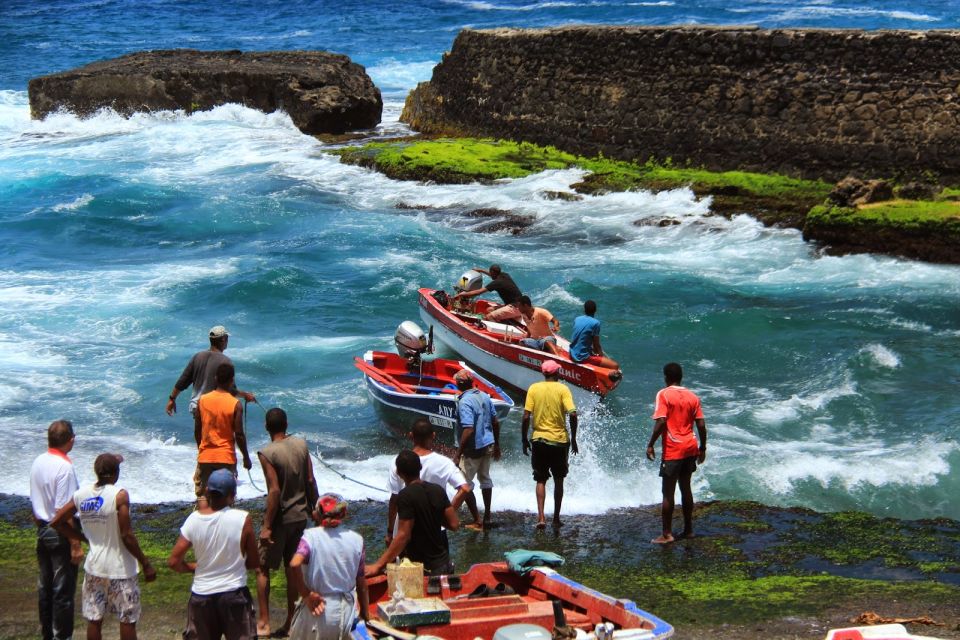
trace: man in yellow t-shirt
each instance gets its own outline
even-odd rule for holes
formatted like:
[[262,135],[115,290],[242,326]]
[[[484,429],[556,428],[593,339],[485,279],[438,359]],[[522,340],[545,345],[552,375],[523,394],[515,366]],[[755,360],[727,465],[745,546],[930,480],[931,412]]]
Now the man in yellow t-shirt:
[[[544,511],[546,480],[552,476],[554,480],[554,506],[553,525],[556,529],[561,526],[560,514],[563,495],[563,483],[568,471],[569,450],[578,455],[577,434],[577,415],[571,392],[568,387],[559,381],[560,364],[552,360],[546,360],[540,368],[546,380],[532,384],[527,392],[522,423],[522,444],[524,456],[532,454],[531,460],[536,488],[538,511],[537,529],[546,527]],[[533,421],[532,442],[527,438],[532,415]],[[570,431],[568,436],[565,416],[569,416]]]

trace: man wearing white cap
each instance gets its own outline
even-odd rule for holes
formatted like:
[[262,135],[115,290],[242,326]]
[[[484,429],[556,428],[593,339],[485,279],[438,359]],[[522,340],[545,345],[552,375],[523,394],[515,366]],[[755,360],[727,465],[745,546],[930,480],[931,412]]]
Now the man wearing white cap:
[[[537,529],[546,527],[544,511],[546,480],[552,476],[554,480],[554,504],[553,527],[561,527],[560,514],[564,479],[568,472],[568,462],[569,450],[578,455],[578,447],[576,438],[578,422],[576,408],[569,388],[559,381],[560,364],[552,360],[546,360],[540,368],[546,380],[532,384],[527,392],[522,421],[522,446],[524,455],[530,455],[531,445],[528,435],[531,418],[533,419],[532,450],[531,460],[536,488],[538,511]],[[568,436],[565,416],[569,416],[570,431]]]
[[[225,326],[218,325],[211,328],[209,332],[210,349],[196,353],[187,364],[179,378],[176,382],[168,399],[166,410],[167,414],[172,416],[176,411],[176,398],[184,390],[192,385],[193,389],[189,407],[191,414],[195,413],[198,401],[201,395],[215,389],[216,385],[215,375],[219,365],[225,363],[232,364],[232,360],[223,353],[228,346],[229,334]],[[234,395],[242,397],[249,402],[256,402],[255,396],[251,393],[234,389]]]

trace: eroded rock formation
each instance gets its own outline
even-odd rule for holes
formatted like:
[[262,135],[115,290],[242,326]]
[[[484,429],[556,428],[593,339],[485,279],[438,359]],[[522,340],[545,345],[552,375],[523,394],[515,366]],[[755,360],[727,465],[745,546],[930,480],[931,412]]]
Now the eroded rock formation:
[[238,51],[202,51],[181,49],[134,53],[114,59],[97,62],[72,70],[35,78],[28,83],[32,117],[41,118],[54,111],[65,109],[82,116],[89,115],[103,108],[110,108],[127,115],[135,112],[182,109],[188,112],[204,110],[227,103],[237,103],[266,112],[285,111],[301,131],[310,134],[333,133],[373,127],[381,121],[382,97],[362,66],[352,62],[347,56],[319,51],[242,52]]

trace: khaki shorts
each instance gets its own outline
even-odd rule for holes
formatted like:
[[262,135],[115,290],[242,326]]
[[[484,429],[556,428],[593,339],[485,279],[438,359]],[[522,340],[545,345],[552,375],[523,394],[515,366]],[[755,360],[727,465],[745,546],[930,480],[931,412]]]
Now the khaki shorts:
[[512,304],[506,304],[508,305],[503,305],[489,312],[485,315],[485,319],[493,321],[501,322],[505,320],[520,318],[521,314],[518,308]]
[[212,472],[219,469],[227,469],[231,471],[236,478],[237,474],[237,467],[236,463],[208,463],[198,462],[194,476],[195,493],[197,497],[202,497],[205,493],[207,481]]
[[482,450],[483,454],[481,457],[473,458],[462,456],[460,462],[460,468],[464,475],[466,480],[473,490],[473,478],[478,478],[480,489],[491,489],[494,485],[490,473],[490,468],[493,455],[493,445],[489,445]]
[[300,540],[306,527],[307,520],[299,522],[281,524],[271,531],[273,544],[265,546],[261,544],[259,548],[259,555],[262,568],[269,570],[277,570],[280,566],[282,561],[283,565],[287,566],[295,554]]
[[137,577],[118,579],[104,578],[86,574],[84,578],[82,589],[82,616],[89,621],[101,621],[107,612],[116,615],[121,623],[136,624],[141,614],[140,592]]

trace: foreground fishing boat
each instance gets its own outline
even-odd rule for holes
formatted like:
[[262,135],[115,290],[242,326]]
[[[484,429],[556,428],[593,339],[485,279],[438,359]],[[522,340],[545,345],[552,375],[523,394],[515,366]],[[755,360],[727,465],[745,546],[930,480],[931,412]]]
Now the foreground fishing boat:
[[602,397],[613,391],[622,379],[620,370],[603,367],[589,359],[578,364],[569,357],[569,342],[558,336],[557,345],[565,355],[556,355],[523,346],[519,341],[528,336],[522,326],[485,320],[482,316],[494,305],[486,300],[477,300],[464,307],[454,307],[445,292],[422,287],[419,292],[420,318],[428,324],[437,339],[483,371],[523,392],[533,383],[543,380],[540,368],[544,360],[554,360],[561,365],[560,378],[570,384],[578,405],[589,395]]
[[452,432],[457,422],[457,390],[452,377],[463,368],[469,370],[474,378],[474,387],[490,395],[498,418],[503,421],[514,404],[513,400],[501,389],[474,371],[464,362],[445,359],[424,360],[412,365],[407,359],[393,353],[377,351],[367,351],[362,358],[355,358],[355,365],[363,374],[367,389],[382,420],[390,426],[406,431],[416,416],[424,416],[436,427]]
[[[367,625],[379,633],[407,640],[414,637],[434,636],[448,640],[493,640],[548,640],[557,627],[561,637],[575,637],[587,640],[658,640],[673,635],[672,625],[640,609],[632,601],[613,598],[569,579],[551,569],[537,568],[524,575],[512,572],[504,562],[473,565],[464,575],[425,578],[425,593],[434,599],[443,611],[442,620],[408,627],[402,630],[392,627],[382,614],[391,600],[385,575],[368,579],[372,616],[380,616]],[[368,630],[360,625],[353,635],[356,640],[369,639]]]

